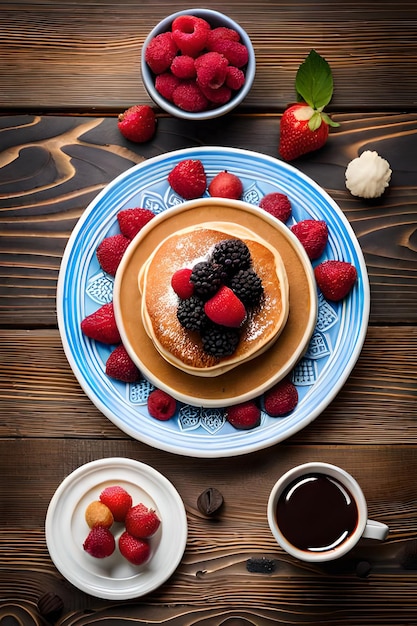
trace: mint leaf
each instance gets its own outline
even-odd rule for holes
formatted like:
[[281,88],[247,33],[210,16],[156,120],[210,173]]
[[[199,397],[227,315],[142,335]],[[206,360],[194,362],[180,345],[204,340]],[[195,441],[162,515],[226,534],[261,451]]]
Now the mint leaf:
[[330,67],[326,60],[314,50],[311,50],[304,62],[300,66],[296,75],[295,86],[299,101],[302,100],[315,109],[321,109],[329,103],[332,97],[333,91],[333,80]]

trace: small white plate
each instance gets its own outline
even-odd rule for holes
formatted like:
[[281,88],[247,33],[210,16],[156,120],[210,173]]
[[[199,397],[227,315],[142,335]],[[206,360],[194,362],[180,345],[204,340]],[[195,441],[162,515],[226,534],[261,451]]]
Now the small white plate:
[[[151,592],[165,582],[175,571],[184,553],[187,537],[187,519],[182,499],[168,479],[151,467],[138,461],[122,458],[105,458],[85,464],[67,476],[57,489],[48,507],[45,526],[47,547],[54,564],[64,577],[80,590],[99,598],[118,600],[137,598]],[[85,509],[91,501],[98,500],[101,492],[105,487],[116,484],[122,486],[131,494],[134,506],[140,502],[155,509],[161,520],[160,528],[151,539],[152,556],[148,562],[141,566],[134,566],[121,556],[117,546],[117,541],[124,528],[122,523],[114,523],[111,529],[116,538],[116,549],[112,556],[102,559],[94,558],[84,551],[83,544],[90,530],[85,520]]]

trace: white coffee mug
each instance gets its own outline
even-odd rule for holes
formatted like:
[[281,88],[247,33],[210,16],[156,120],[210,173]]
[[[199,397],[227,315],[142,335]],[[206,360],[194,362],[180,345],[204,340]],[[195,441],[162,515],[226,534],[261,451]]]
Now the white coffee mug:
[[321,562],[333,560],[341,557],[353,548],[361,538],[369,538],[379,540],[385,540],[389,531],[388,525],[368,519],[367,503],[358,482],[346,471],[334,465],[322,462],[310,462],[295,467],[281,476],[272,489],[269,498],[267,512],[269,526],[278,544],[289,554],[301,560],[311,562]]

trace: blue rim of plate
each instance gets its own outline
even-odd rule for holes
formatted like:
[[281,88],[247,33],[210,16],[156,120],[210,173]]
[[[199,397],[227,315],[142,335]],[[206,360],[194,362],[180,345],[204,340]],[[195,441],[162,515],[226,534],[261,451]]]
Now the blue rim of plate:
[[[62,259],[57,288],[57,309],[58,325],[66,357],[82,389],[98,409],[121,430],[132,437],[156,448],[181,455],[205,458],[215,458],[242,455],[272,446],[292,436],[317,418],[336,396],[347,380],[360,354],[367,333],[370,305],[369,279],[363,254],[355,234],[343,212],[328,194],[314,181],[292,166],[277,159],[248,150],[211,146],[183,149],[163,154],[140,163],[118,176],[102,190],[86,209],[71,234]],[[329,240],[325,252],[313,265],[328,259],[344,260],[353,264],[358,272],[357,282],[347,297],[339,303],[327,302],[319,292],[318,321],[307,351],[291,374],[299,394],[299,403],[292,413],[282,418],[271,418],[262,410],[261,425],[248,431],[235,430],[225,419],[225,411],[180,405],[176,416],[167,422],[161,422],[152,418],[147,411],[146,398],[153,387],[146,381],[131,386],[111,379],[105,374],[105,363],[113,347],[93,341],[84,336],[80,328],[82,319],[112,299],[113,279],[101,271],[94,252],[102,239],[118,232],[117,214],[120,210],[137,206],[151,209],[156,214],[182,203],[183,199],[174,193],[167,181],[168,174],[179,161],[188,158],[202,160],[209,181],[219,171],[226,169],[240,176],[244,187],[243,200],[257,206],[264,195],[276,191],[288,195],[292,205],[292,218],[287,222],[288,226],[303,219],[323,219],[329,227]]]

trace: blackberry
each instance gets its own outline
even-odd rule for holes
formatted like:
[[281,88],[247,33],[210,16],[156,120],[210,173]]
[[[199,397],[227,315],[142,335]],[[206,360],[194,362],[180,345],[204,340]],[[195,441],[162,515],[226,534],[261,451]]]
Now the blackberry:
[[217,292],[222,282],[223,272],[221,266],[208,261],[203,261],[194,265],[190,278],[190,280],[194,285],[194,293],[201,298],[208,299]]
[[245,270],[240,270],[230,279],[230,287],[235,294],[243,303],[247,307],[253,308],[260,304],[263,294],[263,288],[261,279],[253,269],[247,269]]
[[242,241],[238,239],[227,239],[229,240],[224,240],[215,245],[212,254],[212,260],[223,267],[229,277],[241,269],[246,269],[250,267],[251,263],[251,257],[250,252],[246,244]]
[[186,299],[180,300],[177,310],[177,317],[179,322],[185,329],[193,331],[201,331],[208,319],[204,311],[204,302],[199,298],[194,295]]
[[220,358],[232,355],[235,351],[238,345],[240,337],[240,332],[236,329],[228,328],[218,325],[213,325],[206,328],[203,332],[201,337],[202,341],[203,349],[209,355]]

